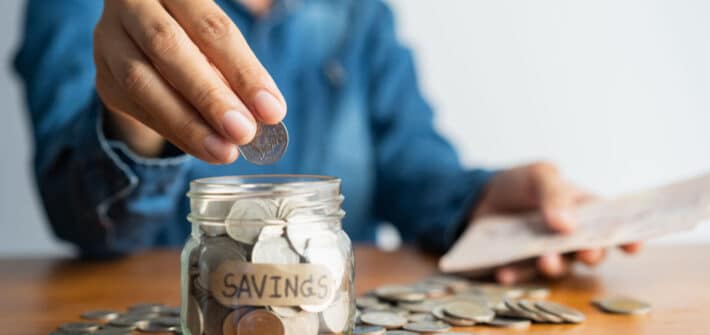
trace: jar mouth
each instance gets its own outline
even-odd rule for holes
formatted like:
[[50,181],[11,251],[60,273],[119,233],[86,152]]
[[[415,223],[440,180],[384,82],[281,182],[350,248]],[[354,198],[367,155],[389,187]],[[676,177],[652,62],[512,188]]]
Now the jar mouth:
[[339,185],[340,179],[336,177],[317,175],[281,174],[257,174],[253,175],[225,176],[203,178],[197,179],[191,182],[191,189],[190,193],[195,194],[205,193],[212,194],[211,190],[216,188],[223,192],[225,187],[232,189],[236,188],[251,189],[271,189],[275,187],[314,187],[334,185]]

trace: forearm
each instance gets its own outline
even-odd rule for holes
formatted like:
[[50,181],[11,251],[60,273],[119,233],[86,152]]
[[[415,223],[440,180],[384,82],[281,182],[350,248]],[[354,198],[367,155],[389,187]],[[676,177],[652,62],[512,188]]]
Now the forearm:
[[182,195],[190,160],[186,155],[169,159],[144,159],[132,153],[123,143],[106,140],[102,130],[102,114],[95,103],[78,117],[71,128],[54,131],[52,143],[58,147],[51,152],[62,153],[53,157],[37,157],[36,162],[45,162],[36,166],[37,179],[42,199],[52,227],[58,237],[75,244],[83,255],[93,257],[109,257],[125,254],[151,246],[162,227],[176,221],[177,203],[176,199]]

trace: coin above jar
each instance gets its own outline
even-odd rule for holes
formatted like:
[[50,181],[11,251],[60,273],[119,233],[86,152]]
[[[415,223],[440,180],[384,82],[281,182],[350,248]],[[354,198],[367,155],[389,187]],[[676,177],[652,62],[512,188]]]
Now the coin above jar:
[[254,139],[248,144],[240,146],[239,150],[243,158],[254,164],[261,165],[266,165],[275,163],[281,158],[287,149],[289,140],[288,135],[288,131],[282,121],[273,125],[269,125],[261,123],[257,123],[257,130]]

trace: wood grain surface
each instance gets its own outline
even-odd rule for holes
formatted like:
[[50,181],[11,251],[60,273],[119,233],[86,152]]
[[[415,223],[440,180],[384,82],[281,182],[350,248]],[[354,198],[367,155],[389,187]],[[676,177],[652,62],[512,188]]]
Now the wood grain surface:
[[[629,257],[614,252],[608,261],[595,269],[577,268],[574,275],[555,282],[547,282],[553,291],[549,299],[578,308],[587,314],[588,320],[581,325],[535,325],[524,331],[505,330],[479,326],[455,329],[479,334],[627,334],[710,334],[710,245],[677,247],[665,246],[651,246],[637,256]],[[111,262],[84,262],[62,259],[44,259],[30,258],[0,259],[0,334],[48,334],[61,323],[79,320],[80,312],[97,309],[124,309],[129,305],[144,302],[158,302],[173,305],[179,304],[179,252],[174,249],[148,252]],[[435,259],[408,248],[393,252],[383,252],[367,246],[358,246],[356,250],[356,286],[359,294],[384,284],[413,282],[436,271]],[[614,295],[627,295],[642,299],[653,305],[651,314],[641,316],[608,315],[600,312],[590,304],[592,299]]]

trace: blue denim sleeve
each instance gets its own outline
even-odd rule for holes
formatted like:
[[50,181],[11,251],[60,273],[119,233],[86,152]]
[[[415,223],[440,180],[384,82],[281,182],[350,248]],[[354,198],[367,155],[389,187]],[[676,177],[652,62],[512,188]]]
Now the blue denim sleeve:
[[58,1],[32,0],[27,3],[23,37],[13,65],[25,84],[25,95],[32,127],[34,143],[34,169],[37,186],[52,229],[58,237],[75,245],[82,255],[92,257],[109,257],[128,253],[152,245],[161,227],[175,220],[178,199],[183,196],[185,177],[191,161],[186,155],[168,159],[142,159],[133,154],[122,143],[108,140],[104,137],[102,123],[103,108],[94,88],[94,68],[92,56],[92,30],[101,13],[101,0],[70,0]]
[[377,212],[380,217],[396,225],[405,240],[417,240],[423,248],[436,252],[443,252],[450,247],[461,232],[466,217],[476,203],[493,172],[485,169],[468,170],[462,167],[454,148],[434,129],[432,110],[423,97],[418,86],[412,56],[409,50],[402,46],[397,39],[394,27],[393,16],[389,8],[378,0],[369,36],[370,64],[370,90],[372,118],[376,137],[378,186],[377,195]]

